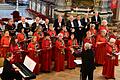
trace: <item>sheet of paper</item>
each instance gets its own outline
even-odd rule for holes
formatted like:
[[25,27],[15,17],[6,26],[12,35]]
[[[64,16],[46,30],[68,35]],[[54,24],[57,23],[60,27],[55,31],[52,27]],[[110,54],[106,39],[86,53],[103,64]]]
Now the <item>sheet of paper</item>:
[[120,54],[118,57],[118,60],[120,60]]
[[27,56],[26,56],[23,64],[31,71],[33,72],[34,69],[36,65],[36,62]]
[[75,60],[73,61],[77,64],[82,64],[82,60]]
[[1,75],[3,71],[3,67],[0,67],[0,73]]

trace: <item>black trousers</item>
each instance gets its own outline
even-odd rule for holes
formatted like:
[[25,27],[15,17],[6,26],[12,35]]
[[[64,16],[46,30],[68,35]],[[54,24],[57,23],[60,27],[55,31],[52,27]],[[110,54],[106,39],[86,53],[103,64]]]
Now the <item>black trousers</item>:
[[15,80],[13,79],[18,80],[22,80],[22,76],[18,73],[12,73],[12,74],[8,76],[7,75],[3,75],[2,73],[1,78],[3,80]]
[[87,80],[87,76],[88,78],[88,80],[93,80],[93,70],[91,71],[86,72],[88,71],[84,72],[82,72],[82,80]]

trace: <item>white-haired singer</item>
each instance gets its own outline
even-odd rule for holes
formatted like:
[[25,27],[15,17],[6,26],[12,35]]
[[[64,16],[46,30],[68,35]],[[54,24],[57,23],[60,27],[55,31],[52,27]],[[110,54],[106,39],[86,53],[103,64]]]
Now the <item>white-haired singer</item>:
[[84,47],[85,51],[84,49],[81,56],[82,58],[82,64],[81,68],[82,76],[82,80],[87,80],[87,76],[88,78],[88,80],[93,80],[93,74],[95,67],[94,58],[94,54],[91,48],[92,44],[88,43],[85,43]]
[[111,38],[106,46],[106,51],[105,60],[105,64],[103,66],[103,73],[102,71],[103,76],[107,79],[115,79],[114,73],[115,65],[115,59],[117,54],[115,54],[119,52],[118,51],[116,44],[115,45],[116,40],[113,38]]

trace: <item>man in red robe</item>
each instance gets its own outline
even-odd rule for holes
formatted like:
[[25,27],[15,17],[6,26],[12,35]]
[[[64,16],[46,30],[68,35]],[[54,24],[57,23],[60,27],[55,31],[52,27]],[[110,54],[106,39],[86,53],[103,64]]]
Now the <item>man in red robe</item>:
[[52,54],[51,50],[52,52],[52,44],[49,34],[45,34],[45,37],[42,41],[42,57],[41,61],[42,59],[41,64],[41,70],[44,72],[50,72],[52,68],[51,69],[52,61],[52,57],[51,52]]
[[116,40],[113,38],[111,38],[108,44],[107,43],[105,50],[106,48],[105,61],[103,68],[103,73],[102,71],[103,76],[107,79],[115,79],[114,73],[115,65],[115,61],[116,53],[118,53],[118,51],[117,47],[115,43]]
[[58,40],[57,38],[55,45],[56,43],[56,48],[55,53],[56,51],[55,56],[55,71],[59,72],[60,71],[64,71],[65,67],[64,69],[64,59],[65,53],[64,48],[65,50],[65,44],[63,38],[63,36],[60,32],[58,35]]

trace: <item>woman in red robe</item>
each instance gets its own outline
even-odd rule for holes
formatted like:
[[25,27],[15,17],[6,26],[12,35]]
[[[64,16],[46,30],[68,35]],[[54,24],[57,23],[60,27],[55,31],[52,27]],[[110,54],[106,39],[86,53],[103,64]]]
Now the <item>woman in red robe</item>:
[[97,35],[96,40],[96,46],[95,44],[96,48],[95,53],[95,58],[96,64],[101,65],[105,64],[104,63],[104,57],[106,52],[105,48],[107,41],[105,35],[106,37],[106,30],[102,30],[100,34]]
[[20,44],[20,45],[24,51],[27,47],[27,44],[26,43],[27,37],[25,33],[24,34],[24,29],[23,27],[19,33],[18,31],[17,37],[18,41]]
[[117,47],[115,43],[116,40],[113,38],[111,38],[108,44],[107,43],[105,50],[106,48],[105,62],[103,68],[103,73],[102,71],[103,76],[107,79],[115,79],[114,73],[115,65],[115,61],[116,53],[118,53],[118,51]]
[[39,53],[41,52],[38,52],[39,48],[39,45],[37,41],[37,37],[35,36],[34,35],[31,41],[28,45],[28,56],[37,63],[36,64],[36,65],[33,71],[35,74],[39,74],[40,70],[39,57]]
[[56,32],[51,24],[49,27],[48,33],[50,36],[51,37],[56,37]]
[[107,20],[103,20],[98,30],[99,34],[101,31],[102,30],[107,30],[105,31],[109,32],[109,30],[107,26],[108,23]]
[[62,31],[61,29],[60,33],[63,34],[63,39],[65,43],[66,47],[67,45],[68,40],[69,36],[69,33],[66,28],[66,26],[62,26]]
[[66,56],[67,54],[67,68],[72,69],[76,68],[75,67],[75,63],[74,62],[75,58],[73,54],[75,51],[75,49],[77,49],[79,45],[78,46],[77,39],[75,39],[75,35],[74,34],[70,34],[72,35],[69,37],[71,37],[68,41],[68,46]]
[[20,48],[22,48],[18,42],[18,39],[14,37],[11,39],[10,48],[10,52],[12,52],[14,56],[12,60],[12,63],[22,63],[24,59],[22,53],[23,55],[23,50]]
[[59,33],[58,36],[58,40],[57,38],[55,45],[56,43],[56,48],[55,53],[56,51],[55,56],[55,71],[59,72],[60,71],[64,71],[65,67],[64,66],[64,62],[65,50],[64,51],[65,47],[65,44],[63,38],[63,34]]
[[50,35],[52,43],[52,60],[56,59],[55,58],[55,47],[56,35],[56,31],[55,31],[53,26],[52,23],[49,27],[48,34]]
[[90,24],[90,28],[89,31],[90,31],[92,36],[95,36],[97,32],[95,28],[95,24]]
[[35,33],[33,35],[37,37],[37,41],[40,42],[41,42],[44,36],[44,32],[43,34],[42,29],[41,27],[37,27]]
[[41,66],[41,70],[44,72],[50,72],[52,68],[51,69],[52,61],[52,57],[51,52],[52,54],[51,50],[52,52],[52,44],[49,34],[45,34],[45,37],[42,41],[42,53]]
[[87,31],[86,34],[86,36],[83,41],[83,45],[82,50],[86,50],[84,48],[85,43],[89,43],[92,44],[92,48],[94,51],[95,47],[95,40],[93,36],[92,38],[92,35],[90,31]]
[[5,58],[6,58],[6,53],[9,52],[10,48],[9,49],[10,45],[11,37],[9,35],[9,31],[7,30],[4,31],[4,36],[2,36],[1,41],[1,56]]

